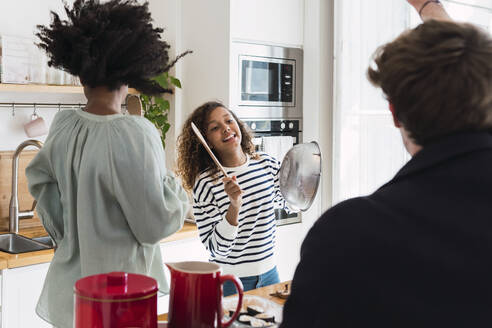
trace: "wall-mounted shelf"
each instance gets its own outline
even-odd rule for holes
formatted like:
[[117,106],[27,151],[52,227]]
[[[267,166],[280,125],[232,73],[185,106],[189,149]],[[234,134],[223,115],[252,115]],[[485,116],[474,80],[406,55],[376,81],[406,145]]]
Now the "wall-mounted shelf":
[[[0,83],[0,92],[8,92],[31,93],[45,93],[76,94],[83,94],[83,89],[81,86],[59,85],[53,85],[31,84],[14,84]],[[137,90],[133,89],[129,89],[129,94],[140,94]]]

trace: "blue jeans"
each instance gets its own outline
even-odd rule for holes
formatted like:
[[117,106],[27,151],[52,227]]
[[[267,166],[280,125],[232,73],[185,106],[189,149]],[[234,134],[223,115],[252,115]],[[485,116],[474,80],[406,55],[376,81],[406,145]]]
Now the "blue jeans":
[[[277,269],[275,266],[274,268],[267,272],[263,274],[255,276],[243,277],[239,278],[243,285],[243,290],[246,291],[278,283],[280,282]],[[223,285],[223,295],[227,296],[238,293],[235,286],[231,281],[226,281]]]

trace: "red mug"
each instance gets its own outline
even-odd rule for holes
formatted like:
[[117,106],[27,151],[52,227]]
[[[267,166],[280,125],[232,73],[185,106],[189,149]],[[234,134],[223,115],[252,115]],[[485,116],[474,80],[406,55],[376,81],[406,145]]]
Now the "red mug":
[[[214,263],[206,262],[192,262],[167,263],[171,276],[168,321],[168,328],[208,328],[212,327],[225,328],[232,324],[239,314],[242,305],[243,293],[243,289],[241,281],[233,275],[221,275],[221,270],[220,266]],[[235,285],[239,293],[238,304],[234,314],[227,323],[222,321],[223,310],[222,309],[222,284],[228,280],[232,281]]]

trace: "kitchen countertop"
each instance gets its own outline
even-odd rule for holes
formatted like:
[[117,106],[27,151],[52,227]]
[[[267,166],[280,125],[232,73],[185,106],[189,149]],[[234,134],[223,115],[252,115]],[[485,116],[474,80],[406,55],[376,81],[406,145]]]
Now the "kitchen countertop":
[[[291,287],[291,281],[286,281],[280,283],[244,292],[244,295],[252,295],[261,297],[267,299],[280,305],[284,305],[286,300],[278,297],[273,296],[269,295],[275,293],[278,291],[283,291],[287,283],[289,291]],[[162,314],[158,316],[158,321],[167,321],[167,312],[166,314]],[[237,295],[231,295],[230,297],[234,297]]]
[[[50,262],[55,251],[51,248],[50,250],[46,250],[30,252],[18,254],[12,254],[4,252],[0,252],[0,270],[8,268],[15,268],[30,265],[45,263]],[[169,242],[197,237],[198,233],[197,228],[195,224],[185,222],[182,229],[170,236],[162,240],[161,243]],[[47,236],[46,231],[41,227],[32,228],[23,229],[18,233],[29,238]]]
[[271,296],[271,294],[273,294],[277,292],[278,291],[282,291],[285,289],[285,285],[289,285],[288,286],[289,291],[291,287],[291,281],[285,281],[287,282],[283,282],[276,284],[256,289],[245,292],[244,294],[249,295],[259,296],[281,305],[285,304],[286,300],[275,296]]

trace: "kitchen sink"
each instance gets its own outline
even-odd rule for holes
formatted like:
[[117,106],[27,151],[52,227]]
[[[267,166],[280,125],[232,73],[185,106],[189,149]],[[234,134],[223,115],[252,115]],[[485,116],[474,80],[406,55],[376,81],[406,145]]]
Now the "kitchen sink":
[[0,251],[7,252],[7,253],[16,254],[34,251],[44,250],[53,248],[48,246],[37,241],[35,241],[20,235],[12,233],[5,234],[0,234]]
[[39,242],[51,248],[55,248],[56,246],[56,245],[51,237],[47,236],[42,236],[44,237],[36,237],[31,239],[38,242]]

